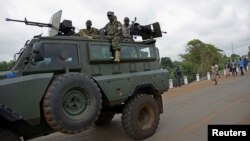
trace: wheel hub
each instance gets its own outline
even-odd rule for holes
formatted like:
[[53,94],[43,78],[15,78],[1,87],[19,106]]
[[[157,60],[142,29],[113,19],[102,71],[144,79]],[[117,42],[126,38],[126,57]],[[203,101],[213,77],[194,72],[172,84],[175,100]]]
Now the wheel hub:
[[63,108],[66,113],[72,116],[76,116],[82,113],[89,107],[91,103],[90,104],[90,99],[88,94],[80,90],[69,90],[65,95],[63,99]]
[[152,107],[150,106],[144,106],[139,112],[138,118],[139,126],[142,129],[148,129],[152,127],[155,120],[155,113]]

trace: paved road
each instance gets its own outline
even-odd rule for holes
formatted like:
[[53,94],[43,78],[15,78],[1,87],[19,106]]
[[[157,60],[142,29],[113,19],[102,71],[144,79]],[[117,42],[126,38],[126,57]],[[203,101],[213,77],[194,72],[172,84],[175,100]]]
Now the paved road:
[[[207,124],[250,124],[250,73],[244,76],[240,76],[228,79],[224,78],[220,80],[219,85],[214,85],[209,81],[204,81],[184,86],[180,88],[171,89],[169,92],[165,93],[163,98],[164,102],[164,112],[161,116],[160,124],[158,129],[154,136],[151,137],[145,140],[148,141],[185,141],[189,140],[196,141],[203,141],[207,140]],[[33,141],[100,141],[104,140],[111,141],[131,141],[132,139],[127,136],[123,130],[120,121],[120,115],[117,115],[113,121],[108,125],[100,127],[95,127],[78,135],[65,135],[58,133],[52,134],[48,136],[42,137],[32,140]]]

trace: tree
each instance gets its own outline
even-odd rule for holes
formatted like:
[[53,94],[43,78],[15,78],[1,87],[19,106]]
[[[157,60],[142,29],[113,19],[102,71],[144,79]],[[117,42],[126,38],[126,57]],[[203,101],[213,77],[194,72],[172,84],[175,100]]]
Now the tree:
[[0,71],[7,71],[11,69],[13,65],[13,61],[5,62],[7,61],[3,61],[1,62],[0,63]]
[[[213,62],[218,63],[221,57],[222,56],[220,52],[222,51],[213,45],[204,43],[198,39],[194,39],[190,41],[187,44],[186,54],[182,54],[180,55],[183,60],[183,62],[187,68],[188,72],[192,72],[191,73],[194,77],[196,74],[197,73],[201,74],[201,76],[205,76],[208,70],[209,71],[210,71],[210,67]],[[191,67],[191,71],[190,69]]]
[[171,59],[172,58],[167,57],[163,57],[162,59],[161,57],[161,64],[162,68],[167,69],[169,69],[173,67],[173,63]]
[[231,58],[229,59],[234,60],[236,60],[240,58],[240,55],[235,54],[231,54]]

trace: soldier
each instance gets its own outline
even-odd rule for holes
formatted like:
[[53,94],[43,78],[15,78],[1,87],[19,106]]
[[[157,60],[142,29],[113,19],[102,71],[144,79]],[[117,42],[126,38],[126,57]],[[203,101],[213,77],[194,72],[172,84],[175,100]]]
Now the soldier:
[[125,41],[133,41],[132,38],[131,34],[130,33],[131,25],[129,23],[130,21],[128,17],[125,17],[124,19],[124,23],[122,27],[122,33],[124,42]]
[[114,62],[120,62],[120,46],[119,41],[120,43],[122,36],[121,38],[122,32],[122,25],[119,21],[115,20],[114,13],[115,12],[110,11],[106,13],[108,14],[107,15],[110,22],[106,24],[106,26],[104,28],[105,32],[106,30],[105,35],[109,36],[108,37],[108,39],[110,39],[112,43],[112,49],[113,49],[115,54],[114,57]]
[[86,37],[89,39],[93,39],[93,36],[97,34],[98,32],[99,31],[95,28],[91,27],[92,25],[92,21],[91,20],[87,20],[86,23],[86,29],[81,29],[78,34],[78,35]]
[[115,14],[114,16],[114,20],[117,20],[117,16]]

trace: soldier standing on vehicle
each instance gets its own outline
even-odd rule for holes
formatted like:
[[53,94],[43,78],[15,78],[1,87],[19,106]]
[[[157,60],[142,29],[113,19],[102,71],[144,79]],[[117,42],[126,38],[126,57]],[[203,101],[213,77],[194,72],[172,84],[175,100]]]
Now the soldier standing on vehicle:
[[105,34],[106,35],[107,35],[109,40],[111,40],[112,44],[112,48],[114,52],[115,56],[114,54],[114,62],[120,62],[120,46],[119,42],[121,41],[122,35],[122,25],[119,21],[115,20],[114,13],[115,12],[110,11],[106,13],[108,14],[107,15],[110,22],[106,24],[105,28],[104,26]]
[[132,38],[131,33],[130,35],[131,25],[129,23],[130,21],[128,17],[125,17],[124,19],[124,23],[122,27],[122,33],[124,42],[125,41],[133,41]]
[[92,21],[91,20],[87,20],[86,23],[86,29],[81,29],[78,34],[78,35],[86,37],[89,39],[93,39],[93,36],[97,34],[98,32],[99,31],[95,28],[91,27],[92,25]]

